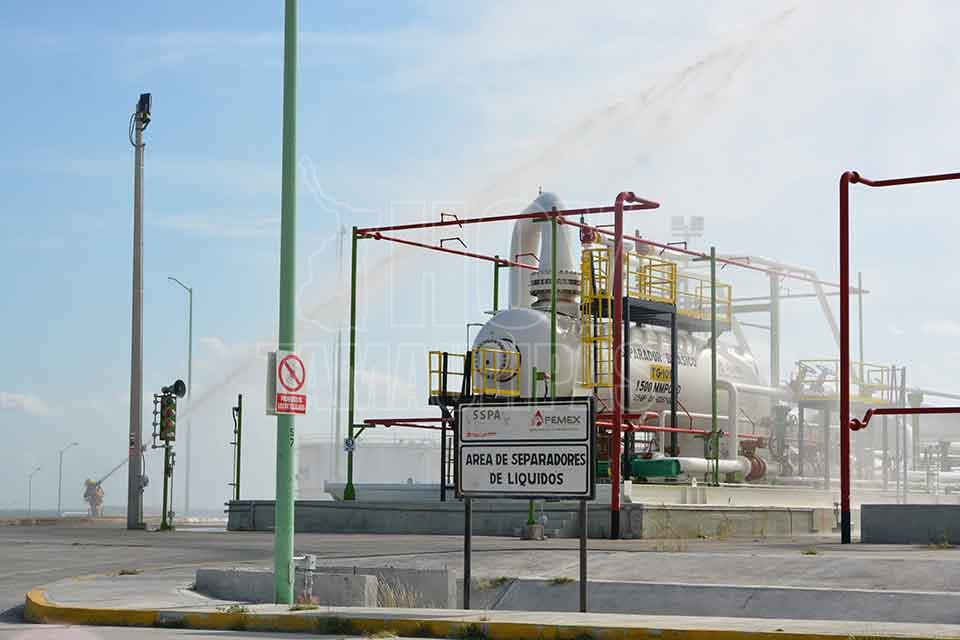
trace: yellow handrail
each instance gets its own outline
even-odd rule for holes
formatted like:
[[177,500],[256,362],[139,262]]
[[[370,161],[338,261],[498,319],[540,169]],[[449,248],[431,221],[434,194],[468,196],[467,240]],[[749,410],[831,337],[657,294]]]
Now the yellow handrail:
[[[431,397],[439,396],[443,394],[450,395],[459,395],[464,374],[465,354],[447,352],[447,374],[446,389],[444,390],[443,351],[429,351],[428,358],[429,393]],[[450,376],[457,378],[459,382],[451,387]]]
[[489,347],[478,347],[472,350],[473,370],[473,394],[492,396],[504,396],[515,397],[520,395],[520,353],[516,350],[507,350]]

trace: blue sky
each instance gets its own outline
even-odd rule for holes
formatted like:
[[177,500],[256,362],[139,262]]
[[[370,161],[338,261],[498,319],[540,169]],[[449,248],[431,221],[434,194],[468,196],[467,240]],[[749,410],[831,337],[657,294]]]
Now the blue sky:
[[[301,2],[299,239],[300,339],[312,345],[318,410],[300,424],[301,433],[327,433],[329,345],[345,302],[335,283],[337,226],[435,217],[440,209],[471,213],[521,209],[541,184],[573,203],[605,203],[626,187],[665,203],[657,217],[635,222],[646,234],[666,240],[669,215],[706,215],[708,240],[730,254],[759,253],[836,275],[836,178],[845,167],[880,176],[955,170],[958,56],[952,42],[959,11],[950,2],[872,3],[688,2],[676,6],[590,3]],[[224,499],[229,468],[229,408],[239,391],[251,397],[251,492],[272,496],[272,421],[262,417],[262,354],[275,334],[280,171],[281,3],[0,3],[3,143],[0,147],[0,265],[9,276],[0,308],[6,366],[0,367],[0,432],[7,439],[0,466],[0,508],[22,504],[26,472],[42,464],[35,495],[42,506],[56,501],[56,449],[75,438],[82,446],[66,455],[65,494],[77,498],[81,479],[103,472],[124,456],[128,397],[132,158],[125,127],[139,92],[153,92],[154,112],[146,148],[145,391],[149,392],[185,372],[185,293],[165,279],[170,274],[195,287],[196,505],[215,507]],[[958,318],[951,246],[960,187],[944,185],[894,193],[855,193],[856,215],[872,217],[857,229],[853,253],[873,294],[866,342],[879,360],[906,363],[924,385],[956,389]],[[487,268],[370,244],[362,250],[364,344],[373,345],[360,364],[366,411],[384,407],[383,394],[409,399],[419,409],[425,383],[424,349],[461,346],[464,322],[482,319],[490,287]],[[799,304],[786,318],[793,339],[783,359],[829,356],[832,346],[815,306]],[[463,233],[472,248],[503,254],[509,228]],[[766,282],[744,278],[741,291],[763,290]],[[107,487],[112,498],[123,494],[123,479]]]

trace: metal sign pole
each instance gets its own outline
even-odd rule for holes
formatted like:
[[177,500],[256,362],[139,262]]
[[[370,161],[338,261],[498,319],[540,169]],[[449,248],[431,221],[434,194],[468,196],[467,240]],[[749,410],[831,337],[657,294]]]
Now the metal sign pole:
[[587,548],[588,526],[588,507],[586,499],[580,501],[580,521],[581,525],[580,538],[580,556],[579,560],[580,568],[580,613],[587,613]]
[[464,584],[463,588],[464,604],[464,609],[470,609],[471,581],[471,554],[472,520],[472,501],[468,496],[464,501]]

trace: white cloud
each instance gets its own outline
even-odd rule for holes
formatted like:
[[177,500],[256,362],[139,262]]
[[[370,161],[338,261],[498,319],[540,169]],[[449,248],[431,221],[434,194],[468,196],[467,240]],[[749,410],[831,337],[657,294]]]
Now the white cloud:
[[242,238],[277,237],[279,233],[280,219],[277,215],[221,216],[206,214],[178,214],[156,217],[155,224],[159,227],[172,229],[195,235],[233,239]]
[[49,415],[53,412],[50,406],[45,403],[41,398],[33,394],[29,394],[0,391],[0,410],[20,411],[35,416],[42,416]]
[[946,336],[955,337],[960,336],[960,323],[952,320],[936,320],[927,322],[921,326],[925,333],[937,336]]

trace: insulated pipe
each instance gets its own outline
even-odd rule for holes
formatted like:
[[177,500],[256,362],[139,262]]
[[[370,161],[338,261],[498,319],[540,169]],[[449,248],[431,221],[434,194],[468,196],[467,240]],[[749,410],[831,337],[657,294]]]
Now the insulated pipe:
[[751,462],[745,457],[741,456],[737,456],[731,459],[715,461],[706,458],[686,457],[671,458],[680,462],[681,471],[689,475],[711,473],[714,467],[718,463],[720,473],[742,473],[745,477],[750,473],[752,466]]
[[[509,259],[531,265],[543,273],[551,273],[551,225],[538,224],[534,218],[523,218],[516,220],[513,231]],[[530,293],[530,281],[531,273],[526,269],[510,269],[509,308],[530,308],[535,299]],[[556,194],[547,192],[539,195],[521,214],[525,215],[543,213],[562,209],[562,203]],[[558,244],[558,270],[573,270],[573,259],[566,228],[557,228]],[[539,255],[539,261],[533,257]]]
[[739,414],[738,391],[737,386],[728,380],[717,378],[717,387],[726,390],[728,397],[727,409],[728,445],[727,460],[735,460],[738,458],[739,446],[739,422],[738,418]]
[[[536,261],[534,257],[539,251],[539,230],[532,219],[526,218],[517,220],[514,225],[511,242],[509,258],[514,261],[529,265],[536,270]],[[509,308],[529,308],[534,300],[529,291],[529,284],[531,269],[511,268],[509,272]]]
[[[556,250],[557,262],[556,271],[579,271],[579,266],[574,263],[574,254],[570,231],[563,223],[564,219],[557,217],[558,226],[556,230],[557,244]],[[553,236],[550,224],[542,223],[532,223],[540,228],[539,242],[540,246],[539,261],[539,272],[545,274],[552,274]],[[562,209],[562,203],[554,193],[542,193],[529,208],[540,207],[534,210],[543,210]],[[516,259],[515,255],[510,257]]]
[[612,329],[613,381],[612,395],[613,405],[613,430],[610,449],[611,477],[611,539],[619,539],[621,498],[620,487],[622,475],[621,462],[622,458],[621,451],[623,412],[624,378],[623,371],[623,256],[623,208],[625,202],[633,202],[635,197],[633,192],[620,192],[615,199],[614,226],[613,281],[613,325]]

